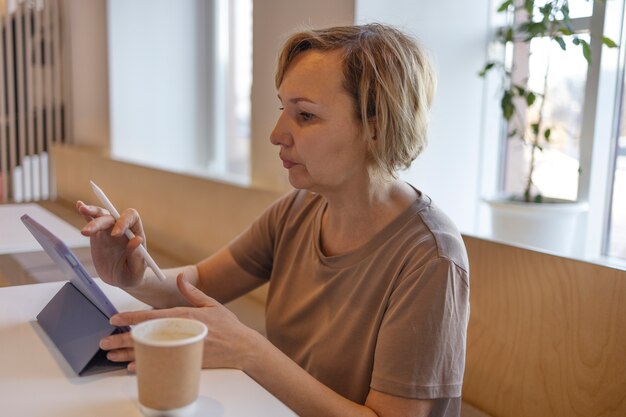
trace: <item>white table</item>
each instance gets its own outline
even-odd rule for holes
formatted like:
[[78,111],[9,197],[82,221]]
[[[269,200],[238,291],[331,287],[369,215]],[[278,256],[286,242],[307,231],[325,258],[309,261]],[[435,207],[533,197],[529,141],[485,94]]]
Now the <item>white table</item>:
[[[40,416],[54,417],[115,416],[141,417],[137,401],[136,377],[124,370],[83,377],[76,376],[36,321],[36,316],[52,297],[63,286],[64,282],[47,283],[0,288],[0,415],[13,417]],[[211,417],[265,416],[270,417],[295,416],[293,412],[243,372],[235,370],[222,369],[218,370],[203,370],[201,374],[199,408],[198,416]],[[119,311],[142,309],[148,307],[121,290],[97,281]]]
[[95,269],[92,263],[88,238],[80,234],[79,230],[44,208],[36,204],[30,203],[26,204],[0,204],[0,286],[47,282],[63,280],[67,278],[54,264],[25,226],[20,219],[23,214],[27,214],[51,231],[67,244],[91,274],[95,276]]
[[0,255],[5,254],[13,254],[27,252],[41,251],[41,247],[19,219],[22,215],[27,214],[40,223],[65,242],[68,247],[72,248],[89,246],[89,239],[80,234],[79,230],[52,213],[37,204],[2,204],[0,207]]

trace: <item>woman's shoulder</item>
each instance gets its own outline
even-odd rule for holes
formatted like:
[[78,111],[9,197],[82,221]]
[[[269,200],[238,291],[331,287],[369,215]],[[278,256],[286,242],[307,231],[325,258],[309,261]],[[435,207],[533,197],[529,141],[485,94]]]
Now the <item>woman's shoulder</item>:
[[465,271],[469,271],[469,263],[465,246],[461,235],[456,225],[427,195],[422,194],[419,201],[414,206],[414,212],[418,219],[416,226],[423,226],[422,233],[427,233],[427,237],[422,243],[430,242],[433,250],[433,256],[440,258],[444,258],[449,260]]

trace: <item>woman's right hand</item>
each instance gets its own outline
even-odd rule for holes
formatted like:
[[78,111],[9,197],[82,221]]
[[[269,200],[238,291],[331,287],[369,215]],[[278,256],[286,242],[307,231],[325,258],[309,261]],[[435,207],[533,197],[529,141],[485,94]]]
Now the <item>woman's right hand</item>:
[[[83,218],[88,222],[80,232],[90,238],[92,260],[100,278],[109,284],[124,288],[138,286],[143,280],[146,265],[145,261],[137,249],[145,241],[145,237],[140,217],[137,211],[133,209],[127,209],[120,214],[120,218],[116,221],[107,210],[97,206],[86,205],[81,201],[77,201],[76,208]],[[136,235],[133,239],[128,240],[125,233],[128,228]]]

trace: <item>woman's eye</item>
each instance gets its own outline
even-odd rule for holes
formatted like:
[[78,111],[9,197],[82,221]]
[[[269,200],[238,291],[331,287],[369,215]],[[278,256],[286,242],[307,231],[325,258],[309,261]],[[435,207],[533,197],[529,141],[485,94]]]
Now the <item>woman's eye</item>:
[[300,112],[299,114],[301,119],[305,121],[309,121],[313,119],[315,117],[312,113],[304,112]]

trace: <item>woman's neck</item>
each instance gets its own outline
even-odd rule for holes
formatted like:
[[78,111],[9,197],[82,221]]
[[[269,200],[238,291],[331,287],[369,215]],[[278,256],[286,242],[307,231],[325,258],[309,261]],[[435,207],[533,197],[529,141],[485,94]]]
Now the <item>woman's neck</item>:
[[417,199],[417,193],[412,187],[400,180],[392,180],[383,183],[371,184],[366,187],[354,187],[342,193],[324,195],[327,201],[327,205],[322,217],[320,243],[326,255],[338,255],[361,247],[408,208]]

